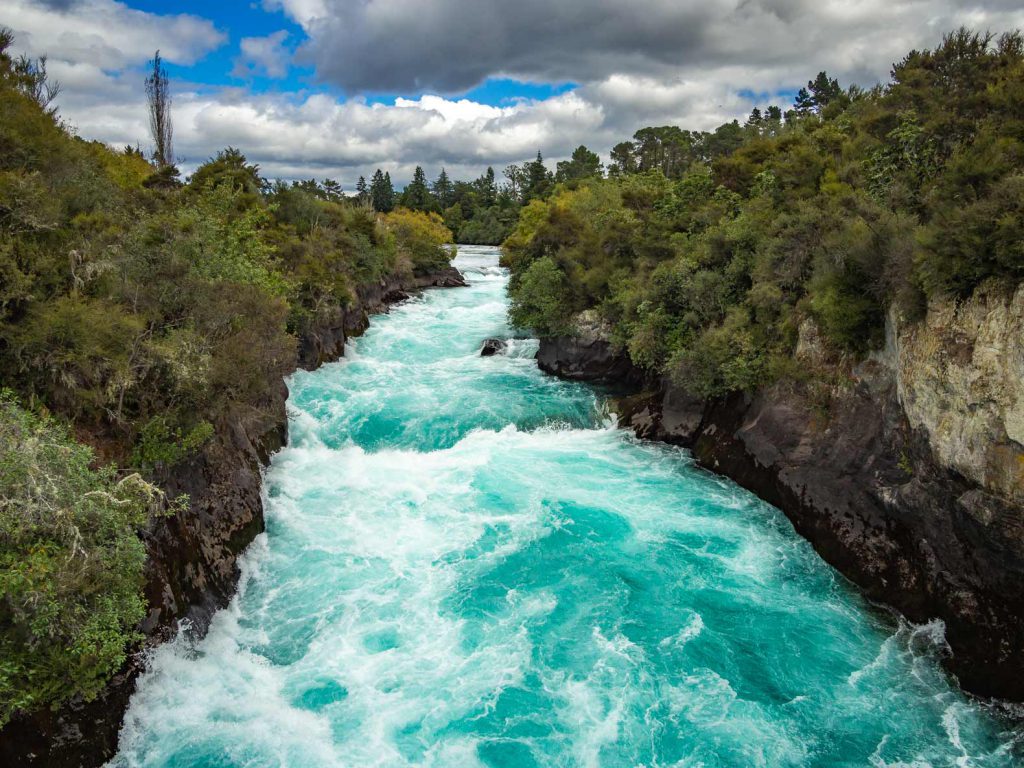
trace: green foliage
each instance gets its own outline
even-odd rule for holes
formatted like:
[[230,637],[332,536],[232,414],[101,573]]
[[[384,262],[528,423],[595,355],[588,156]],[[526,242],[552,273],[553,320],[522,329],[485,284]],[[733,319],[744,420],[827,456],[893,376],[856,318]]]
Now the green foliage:
[[172,426],[168,414],[157,414],[142,426],[133,455],[133,463],[140,468],[151,469],[161,466],[170,467],[197,452],[214,434],[214,427],[210,422],[203,420],[186,430],[180,426]]
[[240,150],[228,148],[201,165],[184,186],[172,164],[156,169],[135,148],[114,149],[73,136],[50,109],[44,61],[15,60],[7,53],[11,35],[0,28],[0,365],[6,385],[45,419],[18,408],[6,394],[0,401],[0,725],[16,711],[56,705],[72,696],[93,697],[122,661],[144,611],[139,585],[145,553],[136,533],[160,498],[137,474],[123,477],[113,468],[97,468],[94,453],[70,439],[70,425],[107,460],[152,476],[198,452],[236,413],[258,411],[278,402],[282,377],[295,369],[297,336],[316,320],[350,305],[360,288],[392,275],[408,276],[448,266],[451,235],[437,216],[401,211],[380,217],[362,201],[346,199],[332,180],[268,184]]
[[75,442],[62,426],[17,407],[9,393],[0,394],[0,728],[16,712],[57,705],[73,697],[94,698],[110,676],[125,661],[127,648],[139,638],[135,628],[146,612],[141,592],[145,550],[136,533],[162,502],[160,492],[136,475],[119,476],[112,467],[93,468],[93,451]]
[[407,259],[413,274],[427,274],[449,265],[453,252],[445,245],[451,242],[451,233],[445,226],[440,216],[434,213],[427,214],[406,209],[397,209],[384,218],[384,227],[394,235],[398,254],[402,258]]
[[520,284],[522,288],[513,295],[510,307],[510,318],[514,326],[525,328],[533,328],[545,335],[558,335],[567,332],[571,316],[566,310],[562,299],[567,287],[565,276],[552,259],[548,257],[542,257],[531,264],[523,275]]
[[592,308],[601,313],[638,366],[669,376],[705,397],[756,387],[797,367],[791,363],[799,325],[812,318],[834,352],[861,355],[882,343],[886,310],[895,301],[905,316],[917,316],[929,297],[944,293],[963,298],[986,280],[1017,284],[1024,278],[1024,42],[1018,32],[996,38],[959,29],[933,51],[915,51],[894,67],[892,83],[871,91],[845,90],[823,71],[800,90],[793,110],[754,110],[745,125],[730,122],[709,133],[668,126],[644,128],[612,149],[608,180],[570,180],[569,163],[560,166],[568,183],[524,208],[503,247],[504,262],[511,270],[512,320],[547,334],[571,332],[573,315]]

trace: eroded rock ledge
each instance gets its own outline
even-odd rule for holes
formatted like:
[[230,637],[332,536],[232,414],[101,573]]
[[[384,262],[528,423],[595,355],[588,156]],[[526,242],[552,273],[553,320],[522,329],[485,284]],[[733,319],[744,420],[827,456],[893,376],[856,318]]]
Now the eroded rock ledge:
[[[163,472],[157,479],[171,498],[186,492],[191,498],[188,512],[155,521],[144,535],[148,553],[145,592],[150,611],[142,626],[148,648],[174,637],[180,620],[188,620],[194,633],[203,635],[214,613],[229,603],[239,579],[237,558],[264,528],[261,494],[262,471],[275,451],[284,445],[287,437],[286,386],[282,380],[273,388],[273,394],[256,409],[235,412],[218,424],[214,437],[198,455]],[[109,760],[115,754],[120,726],[138,676],[144,668],[144,651],[134,654],[98,699],[90,703],[74,702],[53,713],[47,710],[14,720],[0,732],[0,765],[57,768],[93,768]],[[370,316],[424,288],[466,286],[458,269],[451,267],[432,274],[388,279],[362,288],[351,307],[328,310],[300,334],[296,365],[311,370],[342,356],[347,339],[361,334],[368,327]]]
[[[861,587],[870,598],[897,608],[914,622],[942,618],[953,654],[946,662],[965,690],[984,696],[1024,701],[1024,445],[1024,286],[1012,295],[989,290],[958,306],[934,304],[922,322],[907,325],[890,315],[887,349],[859,365],[846,367],[844,381],[828,384],[816,379],[778,384],[757,392],[706,402],[665,381],[648,382],[647,391],[620,401],[621,422],[640,436],[688,446],[702,466],[725,475],[780,508],[825,559]],[[609,342],[544,340],[537,358],[544,369],[573,379],[616,378],[622,365]],[[798,354],[812,370],[823,353],[810,328],[803,331]]]

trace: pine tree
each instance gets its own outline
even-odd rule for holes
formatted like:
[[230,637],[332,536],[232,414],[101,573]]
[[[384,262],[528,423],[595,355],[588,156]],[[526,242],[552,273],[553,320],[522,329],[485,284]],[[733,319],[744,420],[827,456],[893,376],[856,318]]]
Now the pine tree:
[[384,173],[378,168],[372,178],[370,185],[370,201],[375,211],[385,213],[394,209],[394,192],[389,173]]
[[442,168],[438,178],[433,185],[433,194],[438,204],[441,209],[447,209],[452,203],[453,186],[445,169]]
[[609,175],[614,176],[620,176],[634,173],[638,170],[638,165],[636,157],[636,146],[631,142],[626,141],[618,143],[613,147],[610,153],[611,163],[609,167]]
[[810,93],[807,88],[801,88],[798,92],[794,104],[794,112],[799,116],[805,116],[813,113],[815,106],[815,102],[813,97]]
[[405,190],[402,196],[402,203],[404,206],[414,210],[425,211],[431,208],[431,199],[424,172],[422,166],[416,166],[412,180]]
[[324,180],[322,187],[323,193],[326,199],[333,202],[336,202],[341,200],[343,196],[343,191],[341,185],[335,180],[329,178]]
[[547,194],[552,182],[551,174],[544,164],[541,152],[538,151],[536,159],[526,165],[526,182],[523,197],[525,202],[538,198],[542,198]]
[[843,94],[836,78],[829,78],[826,72],[821,71],[814,80],[808,82],[807,89],[811,95],[815,109],[818,113],[831,102]]
[[603,168],[599,156],[583,145],[579,145],[574,151],[569,161],[562,161],[558,163],[555,177],[556,181],[561,182],[586,178],[603,176]]
[[497,196],[497,187],[495,181],[495,173],[492,167],[488,166],[484,174],[475,182],[475,186],[480,196],[480,204],[486,208],[495,204]]
[[358,179],[355,187],[356,191],[356,196],[359,203],[366,204],[369,200],[369,192],[365,177],[361,175]]

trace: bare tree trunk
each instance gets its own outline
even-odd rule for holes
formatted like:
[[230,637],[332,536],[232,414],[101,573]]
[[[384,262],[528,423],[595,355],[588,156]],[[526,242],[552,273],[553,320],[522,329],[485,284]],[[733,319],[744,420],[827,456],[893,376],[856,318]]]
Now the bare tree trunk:
[[163,67],[159,49],[152,60],[152,72],[145,82],[146,92],[148,101],[151,133],[155,144],[154,159],[160,167],[173,165],[173,149],[172,145],[173,133],[171,117],[171,96],[168,75]]

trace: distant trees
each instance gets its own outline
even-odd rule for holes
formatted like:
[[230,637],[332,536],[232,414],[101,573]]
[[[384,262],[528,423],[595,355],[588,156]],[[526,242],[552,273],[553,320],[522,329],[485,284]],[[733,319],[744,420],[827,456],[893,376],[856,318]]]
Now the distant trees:
[[536,158],[524,167],[524,186],[522,192],[522,202],[526,203],[533,199],[543,198],[549,191],[553,183],[553,176],[544,164],[542,154],[538,151]]
[[412,180],[406,187],[401,197],[401,202],[404,207],[419,211],[428,211],[434,208],[435,204],[428,187],[424,171],[421,166],[416,166]]
[[599,156],[583,145],[581,145],[574,150],[570,160],[558,162],[556,168],[555,181],[559,183],[569,181],[603,176],[603,167]]
[[442,167],[439,175],[433,186],[432,191],[435,198],[439,206],[442,210],[450,207],[452,203],[453,185],[444,167]]
[[154,161],[161,167],[173,165],[173,128],[171,116],[171,106],[172,100],[169,79],[163,65],[159,50],[157,50],[151,63],[151,72],[145,81],[145,86],[149,111],[149,126],[154,145]]
[[377,168],[371,180],[369,190],[370,201],[373,208],[376,212],[387,213],[394,209],[395,205],[395,194],[389,173],[385,173]]

